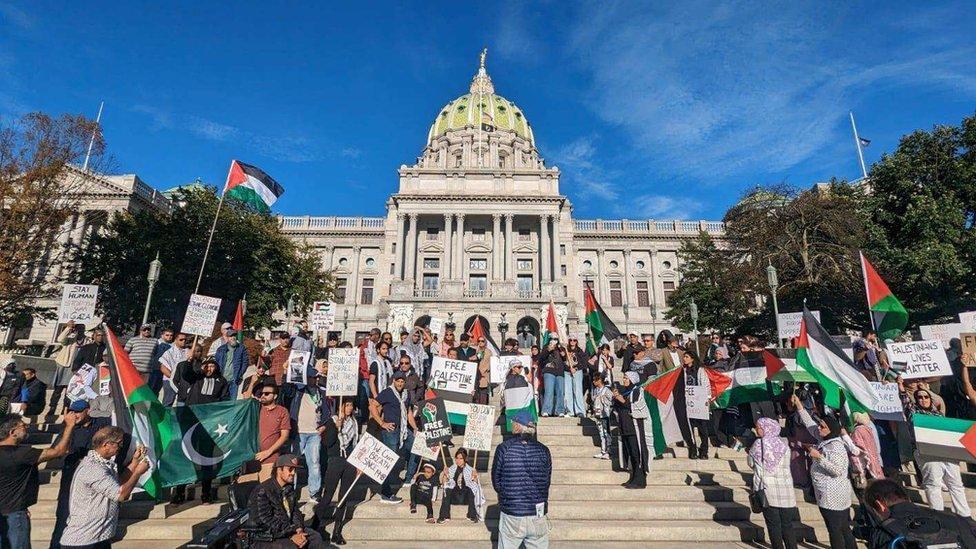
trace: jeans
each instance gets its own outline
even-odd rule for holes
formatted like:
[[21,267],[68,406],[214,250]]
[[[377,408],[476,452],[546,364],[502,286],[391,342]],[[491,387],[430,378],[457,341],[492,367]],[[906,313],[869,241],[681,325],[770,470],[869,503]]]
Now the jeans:
[[498,530],[498,549],[519,549],[524,541],[525,549],[547,549],[549,545],[549,525],[548,518],[533,516],[520,517],[512,516],[500,511]]
[[941,461],[928,461],[920,459],[922,482],[928,503],[931,508],[938,511],[943,511],[945,506],[942,494],[943,483],[949,492],[955,514],[966,517],[971,516],[971,510],[966,497],[965,490],[961,477],[960,466],[956,463]]
[[544,388],[542,414],[549,415],[560,415],[566,412],[563,391],[564,393],[564,382],[553,374],[548,373],[544,373],[543,378]]
[[400,457],[406,461],[406,473],[404,477],[404,482],[410,483],[416,474],[420,463],[421,457],[411,452],[415,436],[414,432],[408,428],[405,439],[400,451]]
[[310,497],[318,498],[321,487],[321,470],[320,457],[321,439],[319,433],[315,432],[311,433],[299,433],[299,445],[301,453],[305,458],[308,475],[308,488]]
[[237,381],[228,379],[228,400],[232,401],[237,399],[238,392],[239,388],[239,384]]
[[29,549],[31,546],[30,540],[31,530],[31,525],[27,509],[0,516],[0,541],[4,548],[15,549]]
[[564,380],[564,396],[565,406],[569,415],[580,416],[585,415],[585,406],[583,396],[583,373],[581,369],[577,369],[576,373],[571,375],[569,371],[564,372],[563,378]]
[[162,403],[164,407],[172,407],[176,401],[177,391],[173,387],[170,380],[164,380],[162,388]]
[[[399,429],[395,429],[393,432],[384,430],[381,433],[381,441],[390,449],[400,454],[400,449],[399,445],[400,433]],[[387,498],[394,496],[391,485],[398,472],[398,467],[400,463],[399,458],[381,485],[380,493],[382,497]]]
[[771,549],[797,549],[797,541],[793,523],[794,520],[799,521],[798,511],[796,507],[788,508],[764,507],[762,513],[766,526]]
[[608,454],[611,442],[610,433],[610,417],[602,417],[597,419],[597,424],[601,449],[602,454]]

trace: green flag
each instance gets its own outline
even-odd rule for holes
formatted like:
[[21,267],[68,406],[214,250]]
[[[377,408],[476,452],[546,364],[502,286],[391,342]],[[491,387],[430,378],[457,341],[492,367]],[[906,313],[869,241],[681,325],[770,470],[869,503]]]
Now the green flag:
[[164,450],[159,461],[159,473],[163,487],[191,484],[203,479],[217,479],[233,475],[243,463],[252,459],[258,448],[258,418],[259,406],[256,400],[248,399],[199,405],[175,407],[167,410],[166,419],[175,435]]

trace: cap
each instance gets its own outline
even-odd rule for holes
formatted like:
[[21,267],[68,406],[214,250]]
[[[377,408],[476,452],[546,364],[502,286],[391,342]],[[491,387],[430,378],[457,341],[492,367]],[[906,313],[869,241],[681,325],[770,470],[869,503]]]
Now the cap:
[[229,336],[236,336],[237,334],[237,330],[231,328],[227,330],[226,331],[226,335]]
[[400,379],[406,379],[407,376],[406,373],[401,370],[397,370],[399,371],[394,372],[392,378],[394,381]]
[[71,402],[68,408],[71,412],[81,412],[86,410],[90,407],[88,402],[84,400],[76,400]]
[[422,469],[430,468],[436,472],[436,468],[433,464],[429,463],[424,463],[422,467]]
[[143,324],[142,326],[141,324],[140,330],[145,329],[152,329],[152,324]]
[[201,366],[204,365],[211,363],[216,365],[219,366],[219,363],[213,354],[205,358],[201,364]]
[[281,467],[286,466],[294,468],[304,468],[301,464],[298,458],[293,454],[281,454],[275,462],[275,467]]
[[233,327],[231,323],[229,322],[225,322],[221,325],[221,329],[222,331],[230,329]]

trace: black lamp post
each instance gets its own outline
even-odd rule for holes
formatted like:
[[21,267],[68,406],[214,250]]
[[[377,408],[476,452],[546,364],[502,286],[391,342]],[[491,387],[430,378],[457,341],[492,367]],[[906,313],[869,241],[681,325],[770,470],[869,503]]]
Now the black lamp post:
[[506,320],[506,313],[502,311],[500,322],[498,323],[497,328],[501,336],[502,341],[503,345],[506,338],[506,334],[509,328],[509,324]]

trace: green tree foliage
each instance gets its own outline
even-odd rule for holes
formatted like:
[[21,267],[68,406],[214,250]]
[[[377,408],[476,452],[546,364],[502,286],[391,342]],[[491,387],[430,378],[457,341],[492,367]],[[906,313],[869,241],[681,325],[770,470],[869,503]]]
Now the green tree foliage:
[[[163,266],[160,279],[154,291],[150,319],[179,327],[191,294],[195,286],[209,232],[218,204],[218,199],[213,189],[187,189],[176,198],[173,210],[169,214],[146,212],[116,214],[103,233],[93,236],[78,260],[78,281],[100,284],[100,306],[108,323],[132,329],[141,319],[148,289],[146,275],[150,261],[158,254]],[[293,242],[282,233],[275,217],[256,213],[233,201],[227,201],[222,208],[199,293],[223,299],[219,320],[230,320],[239,299],[247,295],[246,328],[274,328],[273,312],[284,309],[290,296],[296,295],[297,315],[305,316],[314,301],[330,299],[334,291],[334,281],[329,273],[323,271],[320,258],[310,246]]]

